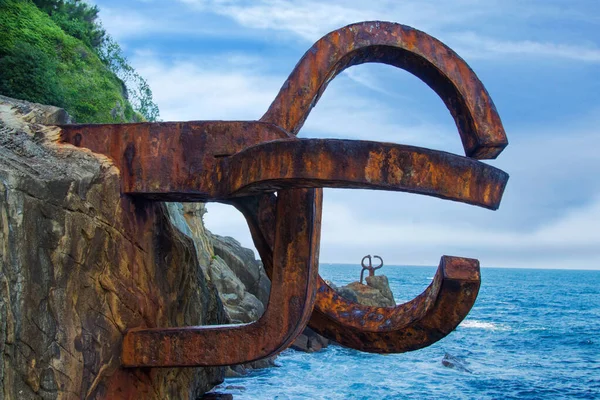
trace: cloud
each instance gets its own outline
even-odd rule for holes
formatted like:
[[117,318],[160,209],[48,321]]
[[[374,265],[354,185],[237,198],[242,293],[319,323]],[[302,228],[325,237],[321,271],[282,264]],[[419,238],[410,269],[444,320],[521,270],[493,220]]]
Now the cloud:
[[432,0],[426,1],[407,1],[399,2],[390,0],[366,3],[362,1],[328,2],[316,1],[261,0],[252,2],[192,0],[180,0],[180,2],[189,6],[199,12],[211,12],[231,18],[243,26],[255,29],[265,29],[288,32],[308,41],[313,41],[332,30],[354,22],[369,20],[400,21],[404,24],[430,30],[443,26],[461,23],[467,20],[473,20],[491,12],[493,8],[492,4],[483,4],[474,0],[466,0],[456,1],[451,4]]
[[[559,18],[574,21],[589,21],[590,17],[581,12],[564,11],[564,7],[555,6],[551,4],[525,4],[517,2],[500,2],[490,1],[485,3],[467,0],[450,2],[428,1],[386,1],[366,3],[362,1],[348,1],[341,4],[333,2],[307,1],[263,0],[245,3],[233,1],[179,0],[199,12],[210,12],[230,18],[242,26],[247,28],[287,32],[309,42],[315,41],[330,31],[351,23],[368,20],[398,21],[425,31],[453,44],[461,55],[471,58],[496,58],[508,55],[524,55],[533,57],[554,58],[595,63],[600,62],[600,49],[590,42],[588,46],[574,45],[570,43],[542,42],[528,39],[518,40],[501,40],[470,31],[464,31],[464,26],[485,28],[486,22],[502,15],[512,15],[518,7],[520,16],[512,17],[514,24],[521,18],[527,26],[532,18]],[[518,30],[526,33],[526,28]]]
[[591,44],[587,46],[557,43],[547,42],[539,42],[530,40],[514,41],[499,40],[483,36],[473,32],[467,32],[463,33],[450,35],[452,46],[456,51],[464,57],[471,59],[500,58],[507,56],[524,56],[536,58],[554,58],[591,63],[600,63],[600,48]]
[[208,58],[201,61],[187,60],[171,62],[149,56],[141,56],[132,58],[132,63],[141,75],[145,77],[152,88],[154,97],[161,110],[161,118],[165,120],[210,120],[214,119],[235,120],[252,120],[260,118],[269,106],[283,81],[280,77],[263,75],[242,66],[249,61],[245,58],[234,56],[221,58],[216,62],[211,62]]
[[[600,196],[587,205],[570,210],[560,219],[530,232],[498,231],[488,224],[474,222],[471,227],[429,221],[422,223],[395,223],[393,214],[389,216],[390,222],[373,221],[368,215],[375,210],[361,210],[354,208],[351,203],[330,201],[326,193],[323,214],[321,249],[321,262],[356,263],[366,254],[380,254],[388,265],[435,265],[442,255],[452,255],[479,259],[483,266],[494,267],[566,268],[597,269],[600,265],[600,232],[597,228],[597,223],[600,219]],[[222,235],[233,236],[245,246],[253,248],[251,237],[243,216],[232,207],[221,205],[209,204],[205,222],[208,229]]]
[[528,232],[497,230],[493,225],[473,220],[470,226],[435,222],[429,219],[421,223],[396,223],[392,214],[388,222],[374,221],[368,217],[368,212],[354,209],[343,203],[325,202],[321,254],[322,262],[356,262],[365,254],[378,254],[383,256],[388,264],[401,265],[434,265],[441,255],[453,255],[480,259],[483,266],[508,267],[568,268],[594,269],[600,266],[597,262],[600,258],[600,232],[597,228],[597,223],[600,219],[600,195],[589,204],[569,211],[560,219]]
[[164,30],[165,26],[159,21],[154,20],[144,14],[131,10],[115,9],[108,7],[102,7],[99,15],[103,26],[109,34],[117,40],[128,37],[146,35],[150,33]]
[[163,39],[159,35],[173,36],[181,38],[200,37],[207,37],[217,41],[226,38],[247,38],[250,34],[248,30],[240,29],[239,25],[234,30],[228,18],[219,17],[209,10],[205,12],[191,12],[180,7],[173,7],[173,2],[156,1],[158,2],[149,1],[142,5],[136,4],[132,7],[131,2],[124,2],[116,6],[112,4],[103,6],[101,1],[94,1],[100,5],[100,19],[105,30],[123,46],[130,39]]

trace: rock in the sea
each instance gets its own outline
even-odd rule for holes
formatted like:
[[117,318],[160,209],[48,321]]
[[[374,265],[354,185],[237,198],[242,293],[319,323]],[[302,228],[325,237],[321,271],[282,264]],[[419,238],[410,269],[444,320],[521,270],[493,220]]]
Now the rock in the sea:
[[43,125],[67,122],[66,112],[58,109],[0,97],[0,355],[0,399],[69,399],[73,398],[108,399],[195,399],[222,380],[222,368],[186,368],[122,369],[119,360],[122,335],[128,328],[218,324],[228,321],[213,285],[202,274],[212,256],[197,246],[181,226],[182,214],[165,204],[132,199],[121,195],[119,171],[108,158],[83,149],[58,143],[59,128]]
[[322,336],[313,331],[310,327],[307,326],[302,333],[298,336],[294,342],[291,347],[292,349],[309,353],[315,352],[327,347],[328,347],[330,340]]
[[442,360],[442,365],[448,368],[455,369],[463,372],[472,373],[472,372],[466,365],[470,364],[467,361],[452,355],[446,352]]
[[275,355],[270,357],[247,363],[237,365],[229,366],[225,368],[225,377],[241,377],[246,375],[253,370],[269,368],[277,366],[275,362],[277,355]]
[[205,393],[201,398],[201,400],[233,400],[233,397],[234,398],[232,394],[216,392]]
[[[356,295],[358,303],[368,306],[383,307],[392,307],[396,305],[392,294],[391,298],[385,294],[388,290],[390,295],[389,285],[386,292],[372,286],[363,284],[359,282],[352,282],[344,287],[353,291]],[[384,277],[387,282],[387,279],[385,276],[381,275],[378,277]],[[376,283],[381,283],[381,279]]]
[[368,287],[374,288],[380,291],[381,295],[388,301],[382,302],[380,306],[384,306],[383,304],[387,304],[386,306],[395,306],[396,304],[393,293],[390,288],[389,283],[387,276],[383,275],[377,275],[373,276],[367,276],[365,279]]

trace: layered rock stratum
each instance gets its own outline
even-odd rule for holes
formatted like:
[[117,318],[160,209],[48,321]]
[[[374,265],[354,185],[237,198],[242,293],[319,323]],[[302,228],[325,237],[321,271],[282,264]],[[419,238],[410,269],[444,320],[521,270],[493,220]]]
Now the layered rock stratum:
[[193,219],[182,206],[136,200],[120,194],[119,171],[109,159],[89,151],[58,143],[59,128],[51,125],[68,122],[68,115],[61,109],[14,100],[0,96],[0,355],[0,399],[69,399],[74,398],[111,399],[194,399],[223,379],[222,368],[121,369],[119,358],[122,335],[128,328],[218,324],[228,322],[227,314],[213,284],[204,273],[214,256],[208,236],[203,239],[190,233],[201,221],[186,222],[186,218]]

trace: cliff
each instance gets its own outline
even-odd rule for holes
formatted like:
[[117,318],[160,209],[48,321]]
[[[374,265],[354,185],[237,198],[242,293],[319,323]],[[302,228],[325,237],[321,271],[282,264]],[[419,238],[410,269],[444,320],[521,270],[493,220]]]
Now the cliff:
[[[120,195],[119,172],[107,158],[67,145],[57,144],[59,128],[43,125],[67,122],[68,116],[63,110],[0,97],[0,355],[1,399],[139,398],[150,399],[193,399],[223,379],[223,370],[219,368],[161,369],[124,369],[119,366],[120,343],[124,330],[135,327],[161,327],[226,323],[228,318],[214,286],[204,274],[214,256],[207,238],[191,237],[185,226],[201,223],[180,205],[136,201]],[[195,221],[184,224],[187,218]]]

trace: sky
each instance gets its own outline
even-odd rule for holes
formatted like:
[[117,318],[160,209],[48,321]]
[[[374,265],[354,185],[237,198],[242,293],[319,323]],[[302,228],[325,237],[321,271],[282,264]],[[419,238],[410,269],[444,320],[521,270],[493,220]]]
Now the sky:
[[[209,0],[94,0],[106,31],[118,41],[133,67],[149,82],[164,121],[207,120],[257,120],[263,115],[299,59],[322,35],[351,23],[374,20],[390,21],[412,26],[441,40],[466,60],[487,88],[502,119],[510,144],[497,160],[484,161],[509,173],[510,178],[499,210],[495,211],[415,194],[365,190],[325,189],[320,262],[358,264],[365,254],[380,254],[387,265],[436,265],[443,254],[480,259],[482,267],[600,269],[600,19],[597,0],[531,1],[504,0],[306,1],[266,0],[249,1]],[[348,69],[332,81],[298,135],[305,138],[342,138],[393,142],[464,154],[454,121],[438,96],[419,79],[402,70],[387,65],[365,64]],[[249,231],[241,214],[228,205],[210,204],[204,219],[210,231],[237,238],[244,246],[253,247]]]

